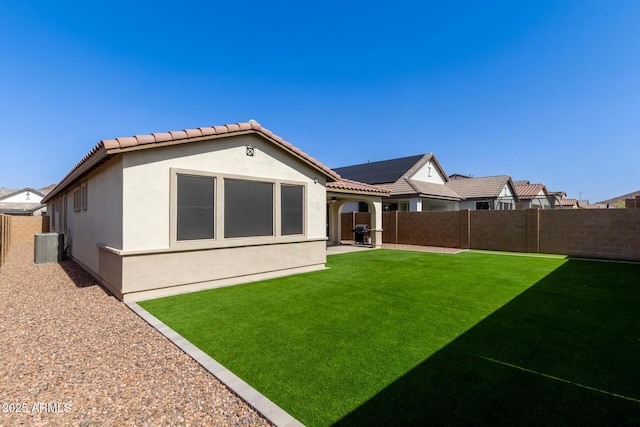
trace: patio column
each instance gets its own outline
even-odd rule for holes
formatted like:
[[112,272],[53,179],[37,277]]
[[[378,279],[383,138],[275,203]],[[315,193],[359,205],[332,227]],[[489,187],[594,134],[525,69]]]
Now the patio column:
[[341,226],[340,209],[345,202],[337,200],[328,200],[329,212],[329,234],[328,239],[330,243],[339,244],[341,241]]
[[382,234],[383,230],[382,225],[382,212],[383,212],[381,199],[378,197],[376,201],[370,199],[368,202],[371,212],[371,228],[370,232],[371,236],[371,243],[373,248],[378,248],[382,247]]

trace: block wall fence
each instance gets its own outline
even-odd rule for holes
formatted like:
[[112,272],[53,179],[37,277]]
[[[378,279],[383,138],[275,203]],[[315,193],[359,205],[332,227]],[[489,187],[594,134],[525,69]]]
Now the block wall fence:
[[6,259],[6,257],[12,245],[25,243],[29,243],[33,244],[35,234],[49,231],[49,216],[22,216],[0,215],[0,266]]
[[[383,213],[383,243],[390,243],[517,252],[558,254],[581,257],[640,261],[640,209],[601,209],[547,210],[529,209],[502,211],[498,210],[430,212],[402,212],[396,211]],[[353,240],[351,229],[355,218],[360,223],[370,223],[368,213],[347,213],[342,215],[342,240]]]

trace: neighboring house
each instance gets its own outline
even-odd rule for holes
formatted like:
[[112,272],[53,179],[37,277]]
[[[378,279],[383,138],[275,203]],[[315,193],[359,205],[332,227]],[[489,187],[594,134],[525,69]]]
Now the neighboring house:
[[[407,211],[450,210],[458,210],[461,196],[444,185],[450,180],[435,156],[430,153],[418,155],[337,168],[333,169],[344,178],[369,184],[386,189],[390,192],[389,196],[383,199],[383,210],[388,211],[392,210]],[[360,206],[352,204],[344,207],[342,212],[358,211],[362,210]]]
[[588,199],[583,199],[585,200],[579,200],[579,206],[583,209],[606,209],[609,207],[605,204],[597,203],[590,203]]
[[[251,122],[105,140],[95,146],[44,199],[51,219],[51,230],[65,234],[67,253],[100,281],[121,300],[131,300],[232,284],[325,268],[327,231],[327,205],[332,199],[365,201],[373,211],[373,247],[381,244],[381,196],[389,193],[382,189],[341,179],[338,174],[255,122]],[[339,229],[339,218],[330,224]]]
[[569,198],[562,198],[556,200],[556,205],[557,209],[558,207],[562,209],[578,209],[581,207],[579,202],[577,199]]
[[514,185],[509,175],[503,175],[473,178],[460,175],[456,175],[457,179],[451,180],[445,185],[451,190],[460,195],[462,199],[459,204],[459,210],[510,210],[515,209],[517,200],[518,200]]
[[40,191],[30,188],[25,188],[18,190],[0,189],[0,214],[19,215],[24,215],[29,216],[42,214],[44,207],[41,203],[41,201],[45,195]]
[[556,197],[549,193],[544,184],[532,184],[528,181],[514,181],[515,189],[518,198],[518,202],[516,202],[516,209],[528,209],[532,208],[545,209],[554,209]]
[[[476,178],[458,174],[448,176],[434,155],[431,153],[336,168],[334,170],[344,178],[366,183],[389,190],[390,196],[383,198],[383,211],[445,211],[487,209],[514,209],[517,198],[513,183],[508,175]],[[362,207],[357,204],[344,205],[343,212],[354,212],[363,211]]]

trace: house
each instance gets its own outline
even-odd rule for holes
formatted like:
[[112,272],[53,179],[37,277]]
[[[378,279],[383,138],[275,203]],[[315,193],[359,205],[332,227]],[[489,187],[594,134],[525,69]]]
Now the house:
[[516,209],[528,209],[532,208],[545,209],[551,209],[555,208],[555,196],[550,193],[544,184],[532,184],[528,181],[514,181],[515,189],[518,198],[518,202],[516,202]]
[[35,215],[42,214],[44,206],[40,202],[46,194],[41,191],[30,188],[25,188],[18,190],[13,190],[2,188],[0,191],[0,214],[21,215]]
[[457,175],[458,179],[451,180],[447,183],[447,187],[459,194],[462,199],[460,203],[460,210],[510,210],[515,209],[516,203],[518,199],[514,184],[509,175],[502,175],[474,178]]
[[118,298],[126,301],[239,283],[326,268],[327,206],[332,199],[364,201],[373,211],[373,247],[381,245],[381,196],[389,193],[379,188],[344,180],[335,172],[254,121],[241,123],[135,136],[101,141],[79,162],[43,200],[51,219],[50,230],[65,234],[66,253],[93,275]]
[[569,198],[560,198],[562,199],[557,199],[555,203],[557,208],[566,209],[577,209],[581,208],[579,201],[577,199]]
[[[458,210],[458,203],[462,200],[460,196],[445,185],[450,180],[433,153],[404,157],[337,168],[333,169],[344,178],[373,185],[386,189],[391,193],[383,199],[383,211],[394,211]],[[352,204],[344,207],[344,212],[361,211],[358,206]]]
[[[383,211],[445,211],[487,209],[515,209],[517,197],[512,180],[508,175],[476,178],[458,174],[448,176],[433,153],[405,157],[342,167],[333,169],[342,177],[387,189],[391,194],[383,199]],[[362,206],[350,204],[344,207],[344,212],[356,212],[363,211]]]
[[588,199],[581,199],[583,200],[578,200],[578,201],[580,208],[585,209],[606,209],[609,207],[605,204],[599,203],[590,203]]

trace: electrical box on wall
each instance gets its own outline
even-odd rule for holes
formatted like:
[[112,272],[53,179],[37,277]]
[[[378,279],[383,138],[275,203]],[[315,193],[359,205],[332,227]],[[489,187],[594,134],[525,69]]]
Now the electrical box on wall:
[[51,233],[35,233],[34,252],[34,264],[53,263],[62,261],[64,254],[64,234],[51,232]]

